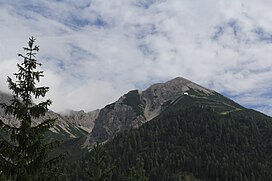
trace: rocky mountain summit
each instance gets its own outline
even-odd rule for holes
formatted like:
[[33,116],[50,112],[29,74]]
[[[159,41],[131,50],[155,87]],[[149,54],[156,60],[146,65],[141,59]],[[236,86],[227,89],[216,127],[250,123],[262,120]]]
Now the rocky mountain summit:
[[205,94],[209,95],[213,94],[214,91],[205,88],[201,86],[186,79],[179,77],[176,78],[165,83],[161,83],[155,84],[150,87],[146,90],[142,92],[142,96],[145,103],[145,109],[144,113],[147,120],[150,120],[158,115],[167,105],[172,103],[174,101],[181,96],[183,96],[186,91],[187,93],[191,89],[202,92]]
[[147,89],[143,91],[135,90],[129,92],[123,96],[119,98],[116,102],[106,106],[100,111],[97,117],[94,122],[95,122],[93,129],[90,134],[88,134],[84,145],[88,146],[92,145],[95,141],[104,142],[112,138],[120,132],[132,128],[136,128],[144,123],[149,121],[160,114],[162,111],[181,97],[185,96],[184,93],[187,92],[186,96],[190,90],[194,90],[194,92],[201,92],[201,94],[209,95],[213,95],[214,91],[205,88],[199,85],[181,77],[178,77],[165,83],[161,83],[155,84],[151,86]]

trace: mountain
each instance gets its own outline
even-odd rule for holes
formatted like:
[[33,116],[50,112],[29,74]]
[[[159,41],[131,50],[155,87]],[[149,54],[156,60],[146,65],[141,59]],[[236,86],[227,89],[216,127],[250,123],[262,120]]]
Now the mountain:
[[[59,139],[66,140],[56,152],[71,152],[62,166],[64,180],[88,180],[88,171],[93,170],[91,158],[93,153],[91,149],[95,142],[103,143],[103,147],[106,151],[105,164],[113,166],[111,180],[126,180],[133,175],[132,171],[138,171],[152,181],[201,180],[214,181],[221,180],[225,181],[234,180],[256,180],[261,181],[272,180],[272,118],[255,110],[245,108],[232,100],[214,91],[201,86],[186,79],[178,77],[167,82],[153,85],[143,91],[133,90],[122,96],[115,102],[106,106],[102,109],[87,113],[83,111],[72,111],[66,115],[61,115],[51,111],[45,116],[57,117],[58,121],[46,138],[51,139]],[[4,119],[14,125],[19,124],[10,116],[4,116],[4,112],[0,108],[0,119]],[[11,97],[9,95],[0,93],[0,102],[8,102]]]
[[[235,180],[250,181],[256,180],[261,181],[272,180],[272,118],[255,110],[246,108],[216,92],[203,87],[183,78],[176,78],[165,83],[153,85],[144,91],[133,90],[127,93],[114,103],[106,106],[100,110],[92,131],[85,139],[79,139],[76,144],[82,143],[86,139],[85,145],[90,146],[96,141],[104,142],[104,148],[108,154],[104,157],[106,164],[114,167],[111,180],[127,180],[132,174],[132,170],[141,170],[137,173],[143,174],[151,181],[201,180],[214,181],[220,180],[224,181]],[[88,176],[87,172],[93,170],[91,157],[93,150],[75,162],[66,164],[64,171],[65,180],[86,180]]]
[[222,114],[226,114],[230,112],[237,111],[244,109],[243,107],[229,99],[219,94],[212,90],[203,87],[186,79],[178,77],[165,83],[154,84],[144,91],[133,90],[124,95],[115,102],[102,108],[95,120],[95,124],[92,131],[87,136],[84,145],[86,147],[90,146],[97,141],[104,142],[111,139],[119,133],[131,128],[136,128],[158,116],[167,108],[186,96],[195,98],[195,104],[209,105]]
[[[82,137],[82,136],[86,135],[92,126],[93,125],[92,118],[93,113],[89,113],[79,112],[74,111],[68,115],[64,116],[59,114],[52,111],[49,111],[45,116],[46,119],[46,117],[57,118],[55,126],[51,129],[50,128],[50,132],[47,136],[47,139],[53,139],[68,140],[74,138]],[[4,114],[4,110],[0,108],[0,119],[12,125],[17,126],[19,125],[19,121],[18,121],[12,116],[8,116]],[[0,93],[0,102],[3,103],[8,103],[12,98],[12,96],[8,94],[1,92]],[[42,118],[35,121],[36,123],[37,124],[42,121],[43,118]],[[88,120],[89,121],[88,125],[87,123],[81,125],[82,121],[83,122]]]
[[[253,110],[247,109],[236,110],[228,113],[218,111],[215,107],[211,107],[206,104],[201,104],[197,98],[188,96],[180,99],[173,105],[169,107],[158,116],[137,129],[131,129],[119,134],[104,146],[107,151],[109,156],[109,161],[114,164],[115,168],[113,172],[112,180],[121,180],[129,176],[131,168],[137,166],[137,160],[141,160],[145,175],[152,181],[169,181],[184,180],[189,175],[200,180],[210,180],[214,181],[219,180],[256,180],[261,181],[272,180],[272,122],[271,117],[262,114]],[[86,157],[83,163],[89,164]]]
[[94,121],[97,117],[100,111],[99,109],[96,110],[88,112],[87,113],[82,110],[80,111],[69,111],[67,114],[63,115],[63,118],[67,120],[68,122],[72,123],[89,133],[90,132],[91,132],[94,126]]

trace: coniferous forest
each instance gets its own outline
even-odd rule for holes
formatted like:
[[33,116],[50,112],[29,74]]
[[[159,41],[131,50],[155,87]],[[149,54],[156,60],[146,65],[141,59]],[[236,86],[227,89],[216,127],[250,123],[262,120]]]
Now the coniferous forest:
[[[145,124],[138,129],[129,130],[120,134],[115,138],[104,145],[106,156],[104,160],[105,167],[112,168],[111,178],[107,180],[129,180],[133,170],[137,170],[138,176],[143,176],[149,180],[159,181],[174,180],[215,180],[226,181],[231,180],[236,181],[261,181],[272,180],[272,123],[270,118],[252,110],[247,110],[221,115],[216,112],[210,107],[194,106],[187,108],[182,107],[182,105],[177,104],[172,108],[167,110],[159,117]],[[65,168],[66,180],[86,180],[89,175],[86,171],[94,169],[90,158],[93,153],[92,151],[81,160]]]

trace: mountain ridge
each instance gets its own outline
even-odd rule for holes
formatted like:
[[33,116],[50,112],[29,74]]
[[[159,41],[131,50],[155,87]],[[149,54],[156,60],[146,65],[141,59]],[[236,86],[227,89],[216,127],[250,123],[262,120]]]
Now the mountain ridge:
[[[77,140],[76,144],[84,143],[85,148],[92,148],[92,144],[97,141],[103,144],[108,154],[107,163],[113,164],[112,180],[126,180],[131,174],[131,168],[135,168],[141,162],[143,172],[149,180],[159,181],[172,180],[210,180],[214,181],[221,180],[257,180],[264,181],[272,179],[271,171],[272,167],[272,121],[271,117],[257,111],[246,108],[213,90],[207,89],[181,78],[177,78],[164,83],[156,84],[143,91],[133,90],[122,96],[115,102],[104,107],[99,114],[92,132],[80,140]],[[93,153],[91,149],[80,159],[79,150],[75,150],[77,156],[77,162],[66,167],[69,171],[66,178],[76,178],[76,180],[85,180],[89,177],[86,172],[74,169],[83,167],[91,171],[91,158]],[[151,117],[152,113],[156,115],[152,119]]]
[[[48,139],[56,139],[67,140],[73,138],[77,138],[87,134],[88,126],[87,128],[80,126],[75,122],[71,121],[73,119],[71,118],[54,112],[50,110],[49,110],[44,117],[42,117],[39,119],[33,121],[33,125],[38,124],[45,119],[49,117],[52,118],[56,118],[56,122],[54,127],[50,129],[51,133],[52,134],[48,134]],[[18,127],[20,122],[17,120],[11,115],[5,115],[4,111],[1,107],[0,110],[0,119],[7,123],[16,127]],[[0,92],[0,102],[3,103],[7,103],[7,105],[12,98],[12,95],[2,92]]]
[[[136,90],[129,91],[128,93],[120,97],[117,101],[102,108],[94,122],[95,122],[93,129],[86,137],[85,139],[84,147],[91,147],[96,142],[105,142],[111,139],[119,133],[132,128],[137,128],[143,124],[155,118],[169,106],[173,104],[180,99],[186,97],[196,98],[194,99],[201,104],[210,104],[222,114],[228,114],[228,112],[237,111],[244,109],[244,107],[225,97],[213,90],[208,89],[184,78],[180,77],[177,77],[164,83],[159,83],[152,85],[144,91]],[[219,102],[223,100],[223,104]]]
[[[84,142],[83,147],[90,148],[96,141],[105,142],[115,137],[120,132],[133,128],[137,128],[153,119],[159,115],[171,105],[173,105],[181,99],[186,99],[189,107],[189,103],[210,106],[221,114],[227,114],[245,109],[244,107],[225,97],[213,90],[208,89],[189,80],[181,77],[177,77],[163,83],[157,83],[150,86],[144,90],[132,90],[122,96],[116,101],[107,105],[101,109],[88,112],[80,111],[70,111],[66,114],[63,115],[49,111],[48,115],[58,118],[55,127],[51,131],[57,134],[60,133],[65,139],[80,138]],[[7,101],[9,95],[0,93],[0,101]],[[1,116],[3,117],[3,110],[0,109]],[[187,98],[193,98],[190,100]]]

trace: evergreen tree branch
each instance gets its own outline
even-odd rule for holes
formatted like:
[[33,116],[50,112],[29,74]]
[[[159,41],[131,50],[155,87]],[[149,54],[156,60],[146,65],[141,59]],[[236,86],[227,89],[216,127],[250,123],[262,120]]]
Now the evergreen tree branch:
[[44,133],[50,129],[48,128],[52,128],[53,127],[56,120],[56,118],[52,119],[53,118],[50,118],[43,121],[43,122],[35,126],[34,125],[31,129],[33,134],[34,133]]
[[15,134],[19,132],[19,129],[15,127],[13,127],[5,123],[1,120],[0,121],[0,128],[5,131],[8,132],[12,132],[10,133]]
[[51,100],[48,100],[41,102],[38,104],[31,107],[29,107],[29,111],[30,115],[34,118],[38,118],[45,115],[45,114],[48,110],[48,106],[51,105],[52,101]]

